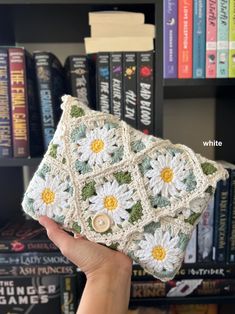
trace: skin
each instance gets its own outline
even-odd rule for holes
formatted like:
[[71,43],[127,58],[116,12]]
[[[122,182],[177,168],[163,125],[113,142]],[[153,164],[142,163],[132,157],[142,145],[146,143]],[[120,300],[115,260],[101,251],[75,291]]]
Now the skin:
[[45,216],[41,216],[39,220],[40,224],[46,228],[48,236],[55,244],[60,249],[61,253],[81,269],[86,275],[87,281],[77,313],[78,314],[126,314],[128,310],[129,299],[130,295],[130,287],[131,281],[132,263],[131,259],[122,253],[110,249],[102,245],[88,241],[79,235],[75,238],[64,231],[52,220]]

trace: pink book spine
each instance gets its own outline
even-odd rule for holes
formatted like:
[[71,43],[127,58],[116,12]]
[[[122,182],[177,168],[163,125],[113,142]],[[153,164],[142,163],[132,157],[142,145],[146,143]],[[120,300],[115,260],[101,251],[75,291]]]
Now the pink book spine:
[[216,68],[217,62],[216,58],[217,32],[217,0],[207,0],[207,10],[206,31],[206,78],[216,78]]

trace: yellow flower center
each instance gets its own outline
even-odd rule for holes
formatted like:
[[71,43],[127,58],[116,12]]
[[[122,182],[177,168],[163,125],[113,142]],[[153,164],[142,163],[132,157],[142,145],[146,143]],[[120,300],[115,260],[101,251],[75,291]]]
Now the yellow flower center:
[[164,168],[161,172],[160,177],[161,175],[162,180],[167,183],[170,183],[173,179],[174,174],[172,169],[170,168]]
[[104,142],[100,139],[96,139],[92,141],[91,145],[91,149],[93,153],[98,153],[103,150],[104,146]]
[[164,260],[164,259],[166,256],[166,251],[162,246],[158,245],[159,246],[155,246],[152,250],[152,254],[153,258],[160,261]]
[[41,195],[42,197],[43,202],[47,204],[47,205],[53,203],[55,199],[55,193],[48,188],[44,189],[44,190]]
[[110,196],[106,196],[104,199],[104,206],[106,209],[111,211],[116,209],[118,205],[118,201],[117,198],[112,195],[108,195]]

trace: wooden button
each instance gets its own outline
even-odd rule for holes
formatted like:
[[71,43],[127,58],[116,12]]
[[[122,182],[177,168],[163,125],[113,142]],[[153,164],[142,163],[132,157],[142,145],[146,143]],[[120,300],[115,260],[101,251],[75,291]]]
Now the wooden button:
[[92,219],[92,226],[96,232],[102,233],[107,231],[110,227],[111,226],[111,222],[109,216],[103,213],[99,213],[101,214],[96,214]]

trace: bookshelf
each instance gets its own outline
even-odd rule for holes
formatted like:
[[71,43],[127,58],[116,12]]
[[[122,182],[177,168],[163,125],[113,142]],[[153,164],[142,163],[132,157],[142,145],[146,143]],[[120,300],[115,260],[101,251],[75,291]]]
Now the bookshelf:
[[[156,23],[156,52],[155,65],[156,71],[155,92],[156,96],[155,107],[155,132],[157,136],[164,137],[163,126],[164,104],[167,99],[188,99],[190,104],[190,99],[215,98],[216,105],[215,110],[215,138],[223,142],[222,148],[215,148],[215,158],[235,162],[235,149],[232,128],[235,118],[235,95],[234,91],[235,79],[181,79],[163,79],[163,0],[115,0],[115,4],[110,0],[5,0],[0,0],[0,45],[12,45],[26,43],[40,44],[40,43],[65,45],[71,43],[77,44],[83,42],[83,38],[89,35],[88,18],[88,12],[98,10],[125,10],[145,13],[147,23]],[[0,159],[0,195],[1,199],[0,212],[0,224],[18,215],[23,192],[23,168],[35,168],[40,162],[42,158],[29,158],[19,159],[13,158],[11,159]],[[235,303],[235,297],[220,296],[216,297],[174,298],[143,299],[131,303],[130,306],[153,306],[158,304],[175,303]]]

